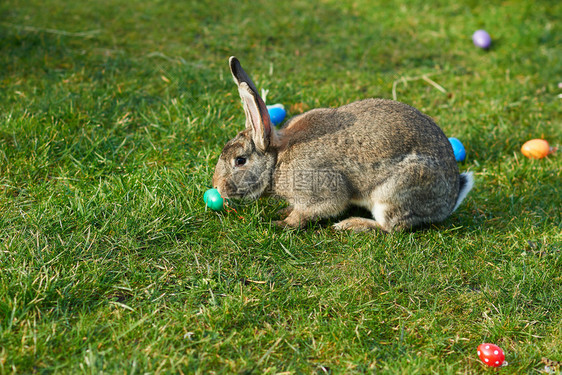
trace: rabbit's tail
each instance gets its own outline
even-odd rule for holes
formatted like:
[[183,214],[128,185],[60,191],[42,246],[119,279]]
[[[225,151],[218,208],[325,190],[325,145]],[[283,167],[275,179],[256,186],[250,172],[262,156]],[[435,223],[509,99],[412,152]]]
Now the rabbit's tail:
[[452,211],[455,211],[459,206],[472,188],[474,184],[474,178],[472,172],[466,172],[459,175],[459,192],[457,200],[454,207]]

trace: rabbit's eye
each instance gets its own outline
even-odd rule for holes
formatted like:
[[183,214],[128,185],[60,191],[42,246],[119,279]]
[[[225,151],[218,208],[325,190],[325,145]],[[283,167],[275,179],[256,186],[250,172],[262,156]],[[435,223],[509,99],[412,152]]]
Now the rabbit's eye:
[[246,159],[245,157],[237,157],[235,160],[235,166],[237,167],[245,165],[247,160]]

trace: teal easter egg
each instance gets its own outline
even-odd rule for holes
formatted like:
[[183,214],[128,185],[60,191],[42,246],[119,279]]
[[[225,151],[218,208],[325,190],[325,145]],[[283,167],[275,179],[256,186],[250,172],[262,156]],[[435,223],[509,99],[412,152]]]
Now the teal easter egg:
[[211,209],[215,211],[220,211],[224,206],[224,200],[221,196],[217,189],[213,188],[206,191],[203,198],[206,205]]

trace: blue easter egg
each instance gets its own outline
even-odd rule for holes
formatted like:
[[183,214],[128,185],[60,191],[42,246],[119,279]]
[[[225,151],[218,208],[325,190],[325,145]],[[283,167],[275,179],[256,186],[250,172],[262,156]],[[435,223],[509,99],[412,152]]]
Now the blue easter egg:
[[284,119],[286,115],[286,110],[280,107],[269,107],[268,110],[271,121],[274,125],[277,125],[281,123]]
[[472,37],[474,45],[481,48],[486,49],[490,48],[491,42],[491,38],[489,34],[484,30],[477,30],[473,35]]
[[466,151],[461,141],[456,138],[450,136],[449,140],[453,149],[454,154],[456,161],[461,162],[465,160],[466,156]]

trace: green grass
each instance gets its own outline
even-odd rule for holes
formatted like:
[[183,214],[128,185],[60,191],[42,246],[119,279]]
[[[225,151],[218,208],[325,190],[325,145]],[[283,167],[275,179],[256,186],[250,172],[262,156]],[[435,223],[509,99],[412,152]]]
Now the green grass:
[[[562,361],[561,153],[542,160],[526,160],[518,151],[525,140],[544,137],[554,145],[561,143],[562,131],[558,82],[562,80],[561,2],[506,1],[492,4],[402,1],[376,5],[366,0],[225,2],[115,1],[82,2],[6,0],[0,6],[0,373],[335,373],[495,373],[480,363],[475,350],[481,342],[493,342],[504,348],[509,365],[499,373],[538,373],[541,356]],[[283,231],[270,226],[280,202],[264,200],[245,205],[236,212],[212,213],[201,203],[223,144],[243,128],[243,113],[226,62],[230,55],[238,56],[259,87],[269,89],[268,102],[283,102],[293,115],[307,108],[335,106],[371,96],[392,98],[393,83],[403,77],[429,77],[447,90],[445,94],[421,79],[396,83],[396,97],[432,115],[448,135],[462,139],[469,156],[459,169],[475,171],[477,185],[457,212],[445,222],[422,231],[391,234],[334,233],[324,221],[301,231]],[[488,52],[473,47],[470,36],[477,28],[487,28],[495,42]]]

